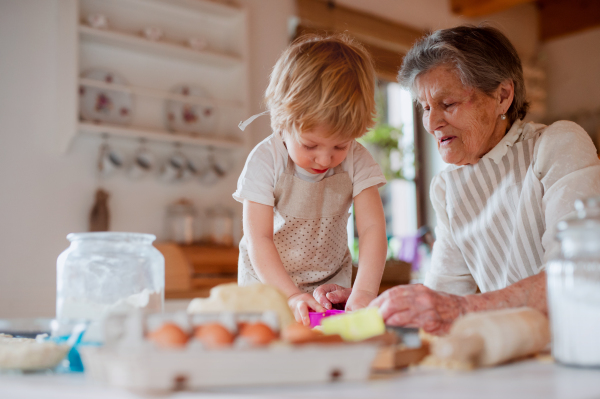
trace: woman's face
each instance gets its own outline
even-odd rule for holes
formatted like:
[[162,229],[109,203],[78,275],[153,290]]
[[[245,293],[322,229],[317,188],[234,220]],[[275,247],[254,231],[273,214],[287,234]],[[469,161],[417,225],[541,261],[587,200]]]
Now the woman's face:
[[440,154],[446,163],[458,165],[475,164],[500,141],[506,132],[509,122],[500,118],[508,109],[512,102],[514,90],[512,81],[501,84],[495,93],[490,96],[477,89],[464,86],[455,71],[446,66],[439,66],[416,78],[416,84],[418,99],[423,108],[423,122],[425,129],[435,137]]

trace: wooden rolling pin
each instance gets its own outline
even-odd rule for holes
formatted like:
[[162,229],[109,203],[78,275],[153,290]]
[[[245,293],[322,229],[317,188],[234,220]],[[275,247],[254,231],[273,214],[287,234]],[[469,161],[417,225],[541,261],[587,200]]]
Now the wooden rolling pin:
[[550,341],[549,321],[545,315],[535,309],[524,307],[520,308],[471,313],[457,319],[453,325],[448,336],[440,338],[432,343],[431,351],[433,356],[443,361],[447,361],[468,364],[475,367],[496,365],[510,360],[535,353],[544,349]]

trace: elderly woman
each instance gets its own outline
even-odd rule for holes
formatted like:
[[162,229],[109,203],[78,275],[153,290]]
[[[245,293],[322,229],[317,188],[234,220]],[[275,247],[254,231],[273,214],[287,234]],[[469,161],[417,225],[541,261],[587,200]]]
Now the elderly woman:
[[[437,215],[436,240],[434,245],[431,266],[423,285],[397,286],[385,292],[371,303],[379,307],[387,324],[421,327],[427,332],[440,333],[447,331],[456,317],[468,312],[511,307],[528,306],[547,312],[544,263],[559,252],[559,245],[553,234],[557,222],[571,215],[575,199],[600,195],[600,162],[591,139],[581,127],[572,122],[560,121],[549,126],[522,122],[528,110],[521,62],[514,47],[499,30],[489,27],[461,26],[434,32],[417,42],[405,57],[399,75],[399,82],[411,91],[423,110],[423,122],[426,130],[435,137],[442,160],[451,165],[434,178],[431,185],[431,199]],[[334,287],[324,287],[314,293],[317,299],[324,294],[333,302],[342,302],[347,295],[347,291]]]

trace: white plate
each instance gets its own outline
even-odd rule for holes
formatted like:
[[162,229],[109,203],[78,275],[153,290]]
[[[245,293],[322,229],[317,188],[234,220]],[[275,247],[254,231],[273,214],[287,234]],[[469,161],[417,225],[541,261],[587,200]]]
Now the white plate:
[[[121,91],[98,88],[81,85],[79,89],[79,106],[81,119],[97,123],[107,123],[119,125],[127,125],[131,123],[133,110],[133,98],[131,94]],[[100,69],[93,69],[82,74],[84,78],[122,85],[128,85],[123,77],[116,73]]]
[[[166,103],[166,112],[167,128],[171,131],[185,133],[192,135],[205,135],[216,134],[217,122],[217,107],[211,102],[204,104],[184,103],[179,101],[169,100]],[[206,91],[200,87],[188,85],[179,85],[173,89],[173,92],[185,96],[190,96],[202,98],[211,98]]]

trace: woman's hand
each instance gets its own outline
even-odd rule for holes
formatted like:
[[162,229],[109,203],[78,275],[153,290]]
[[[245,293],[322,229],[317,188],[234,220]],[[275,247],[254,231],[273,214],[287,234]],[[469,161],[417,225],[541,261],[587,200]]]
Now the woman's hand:
[[370,306],[377,306],[386,324],[397,326],[416,327],[423,328],[426,332],[438,335],[448,332],[454,320],[459,316],[466,313],[466,301],[465,297],[438,292],[419,284],[392,287],[370,303]]
[[310,308],[317,312],[325,312],[325,310],[310,294],[306,293],[298,293],[293,295],[288,298],[288,304],[294,314],[296,321],[306,326],[310,326],[310,321],[308,313]]
[[324,284],[318,287],[313,291],[313,295],[316,300],[326,309],[332,309],[332,304],[346,303],[351,295],[351,288],[347,288],[334,284]]
[[377,296],[376,294],[365,290],[353,289],[348,300],[347,301],[345,309],[347,311],[352,311],[364,308],[368,306]]

